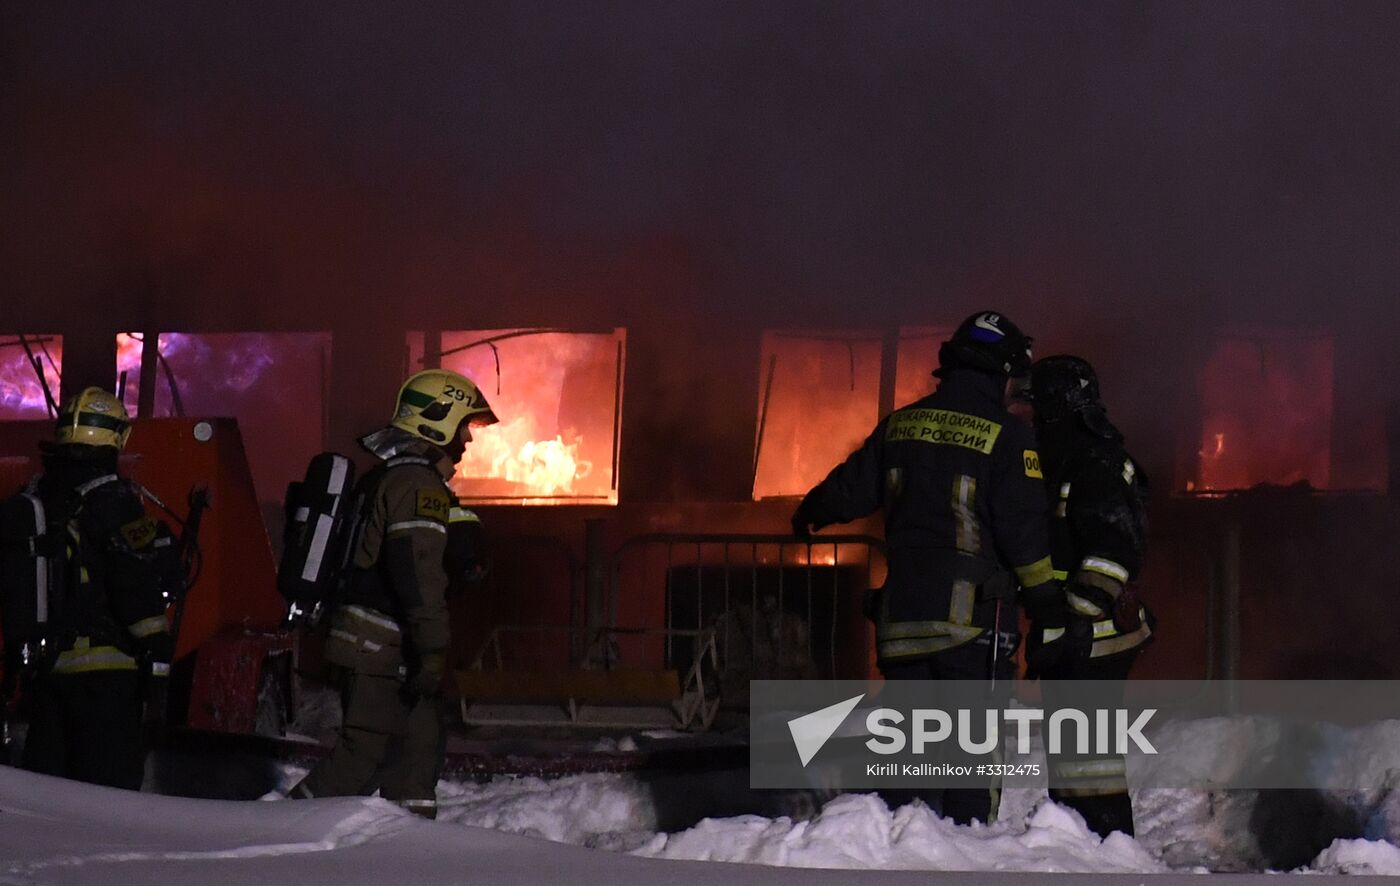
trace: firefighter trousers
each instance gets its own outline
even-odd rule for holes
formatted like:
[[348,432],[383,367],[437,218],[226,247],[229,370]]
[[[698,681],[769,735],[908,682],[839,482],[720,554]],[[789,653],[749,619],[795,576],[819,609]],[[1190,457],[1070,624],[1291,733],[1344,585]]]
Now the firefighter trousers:
[[[1079,812],[1090,829],[1104,838],[1116,830],[1133,837],[1135,830],[1126,774],[1126,762],[1121,754],[1081,754],[1067,753],[1061,759],[1050,761],[1050,780],[1049,797]],[[1125,682],[1140,650],[1131,649],[1115,655],[1076,661],[1055,666],[1041,676],[1043,697],[1047,713],[1065,706],[1061,681],[1085,680]],[[1105,696],[1097,700],[1108,706],[1118,706],[1122,700],[1121,695]]]
[[145,751],[142,730],[142,701],[139,676],[134,669],[66,674],[46,674],[26,688],[25,703],[29,723],[22,756],[23,768],[40,773],[137,791],[143,783]]
[[[906,662],[884,662],[879,666],[885,680],[926,680],[989,681],[993,669],[989,631],[973,641],[930,656]],[[983,788],[909,789],[882,789],[878,793],[892,809],[918,798],[958,824],[967,824],[974,820],[989,823],[995,820],[1000,803],[1001,779],[997,775]],[[1009,697],[1015,670],[1013,655],[1018,641],[1017,635],[1005,632],[1001,636],[996,665],[996,692]]]
[[350,671],[343,677],[342,694],[344,717],[336,747],[289,794],[294,798],[369,795],[378,790],[381,796],[429,819],[436,816],[436,785],[441,769],[445,741],[439,699],[407,696],[402,679]]

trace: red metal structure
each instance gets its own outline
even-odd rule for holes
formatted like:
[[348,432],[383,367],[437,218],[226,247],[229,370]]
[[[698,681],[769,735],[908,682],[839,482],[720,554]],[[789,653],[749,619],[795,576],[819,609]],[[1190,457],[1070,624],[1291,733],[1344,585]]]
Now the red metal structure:
[[[146,504],[152,516],[176,522],[160,511],[159,501],[183,519],[192,488],[207,487],[211,506],[204,516],[199,538],[198,574],[182,613],[175,665],[177,688],[188,692],[186,723],[190,728],[229,732],[253,732],[259,716],[259,697],[263,699],[262,717],[283,718],[293,698],[294,645],[292,636],[279,629],[285,607],[277,593],[272,552],[257,501],[236,419],[169,418],[137,420],[121,460],[122,472],[148,490],[154,499]],[[52,427],[48,421],[0,422],[0,494],[10,495],[41,469],[37,442],[48,437]]]

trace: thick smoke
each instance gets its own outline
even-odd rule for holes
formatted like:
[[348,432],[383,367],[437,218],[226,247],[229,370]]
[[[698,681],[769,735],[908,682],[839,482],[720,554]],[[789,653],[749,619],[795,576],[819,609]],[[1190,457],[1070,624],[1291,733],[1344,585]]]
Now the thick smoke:
[[[13,4],[0,13],[0,245],[6,326],[49,329],[55,303],[125,329],[156,321],[169,329],[332,329],[366,335],[438,324],[457,329],[599,321],[638,329],[638,358],[649,330],[693,339],[650,356],[713,354],[735,340],[735,359],[750,362],[762,327],[950,323],[973,308],[997,305],[1038,336],[1042,352],[1076,350],[1100,363],[1111,408],[1149,462],[1169,471],[1194,376],[1216,328],[1241,324],[1332,329],[1347,360],[1338,366],[1338,415],[1386,406],[1372,391],[1394,366],[1384,331],[1394,327],[1400,264],[1400,133],[1393,113],[1400,100],[1400,7],[1385,3],[928,3],[448,4],[411,10],[375,3],[151,4]],[[753,412],[757,369],[705,386],[683,370],[664,369],[688,396],[658,426],[678,437],[691,417]],[[692,427],[683,440],[702,464],[710,447]]]

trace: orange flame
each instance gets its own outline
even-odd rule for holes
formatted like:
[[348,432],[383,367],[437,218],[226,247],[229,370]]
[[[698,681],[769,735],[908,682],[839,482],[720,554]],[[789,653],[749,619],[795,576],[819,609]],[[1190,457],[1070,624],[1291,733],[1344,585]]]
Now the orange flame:
[[500,479],[527,488],[531,494],[544,496],[576,494],[574,480],[586,478],[591,472],[593,463],[579,459],[579,448],[583,441],[570,430],[570,440],[566,442],[562,433],[548,440],[535,439],[537,430],[532,416],[522,415],[507,422],[473,431],[474,438],[456,469],[456,478],[462,481],[484,478]]
[[620,335],[547,332],[517,337],[502,336],[492,346],[461,347],[498,335],[500,331],[442,332],[443,365],[474,379],[501,420],[498,424],[472,430],[473,438],[457,466],[451,486],[466,499],[541,504],[565,498],[617,501],[611,461],[616,401],[617,357]]

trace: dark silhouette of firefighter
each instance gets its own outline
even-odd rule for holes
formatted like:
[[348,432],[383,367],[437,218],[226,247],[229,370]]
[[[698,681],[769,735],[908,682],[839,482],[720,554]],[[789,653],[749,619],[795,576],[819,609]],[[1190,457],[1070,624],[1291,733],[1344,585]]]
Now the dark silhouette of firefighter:
[[[1066,608],[1061,625],[1034,624],[1028,642],[1028,675],[1042,679],[1047,707],[1059,707],[1058,681],[1077,680],[1124,681],[1143,646],[1152,636],[1152,619],[1131,586],[1140,571],[1146,543],[1147,477],[1125,450],[1123,436],[1107,418],[1095,372],[1088,362],[1073,356],[1053,356],[1039,361],[1032,367],[1029,391],[1045,477],[1045,490],[1052,508],[1051,529],[1052,560],[1058,578],[1064,581]],[[1104,836],[1116,830],[1132,835],[1134,831],[1123,757],[1119,755],[1089,756],[1052,760],[1050,797],[1078,810],[1092,829]]]
[[165,609],[183,575],[176,546],[164,523],[148,518],[136,486],[118,475],[118,456],[131,431],[127,414],[118,397],[91,386],[61,405],[54,441],[42,443],[43,472],[3,505],[3,610],[7,681],[18,677],[28,726],[22,760],[26,769],[115,787],[140,789],[144,775],[143,708],[150,719],[163,720],[165,693],[172,651]]
[[342,599],[333,611],[324,656],[342,677],[343,723],[335,749],[290,792],[293,798],[372,794],[377,788],[382,796],[430,819],[436,816],[436,785],[441,767],[445,736],[439,707],[450,636],[447,606],[449,526],[454,523],[454,499],[446,484],[472,436],[470,428],[498,421],[477,385],[462,375],[444,370],[427,370],[411,376],[400,389],[396,413],[389,426],[360,440],[381,462],[357,482],[357,496],[365,505]]
[[[1031,340],[1001,313],[986,311],[970,316],[940,348],[937,392],[886,416],[855,452],[806,495],[793,517],[793,531],[802,538],[828,524],[846,522],[884,508],[888,580],[872,599],[879,667],[887,680],[1009,680],[1015,675],[1012,657],[1018,642],[1016,596],[1034,619],[1053,620],[1063,608],[1063,596],[1052,575],[1045,496],[1031,429],[1006,411],[1009,381],[1029,370]],[[995,782],[991,789],[957,788],[942,792],[942,813],[961,823],[993,820],[998,792]],[[887,802],[900,795],[885,791]]]

